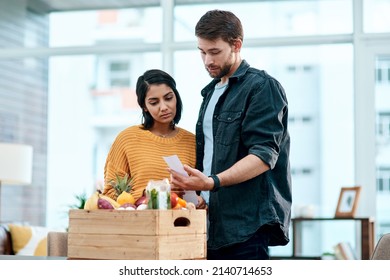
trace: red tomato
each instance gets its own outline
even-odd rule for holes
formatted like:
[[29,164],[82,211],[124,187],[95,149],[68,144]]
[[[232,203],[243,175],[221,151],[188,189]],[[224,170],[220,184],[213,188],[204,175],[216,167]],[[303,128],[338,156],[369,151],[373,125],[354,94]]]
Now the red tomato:
[[175,208],[175,206],[176,206],[178,202],[178,198],[179,198],[177,194],[175,192],[171,192],[171,208]]

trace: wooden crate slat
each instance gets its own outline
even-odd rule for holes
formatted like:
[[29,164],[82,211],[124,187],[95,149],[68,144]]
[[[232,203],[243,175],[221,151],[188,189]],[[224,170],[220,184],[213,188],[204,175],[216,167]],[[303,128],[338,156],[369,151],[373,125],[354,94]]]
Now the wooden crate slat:
[[68,259],[96,259],[109,260],[107,259],[116,260],[120,260],[124,259],[131,260],[151,260],[158,259],[155,251],[145,251],[140,249],[126,250],[123,248],[101,247],[81,246],[74,246],[70,245],[68,248]]
[[189,239],[187,236],[179,236],[172,238],[168,236],[160,236],[158,240],[159,244],[157,253],[159,259],[171,260],[174,259],[205,259],[207,250],[206,247],[207,238],[206,235],[196,235]]

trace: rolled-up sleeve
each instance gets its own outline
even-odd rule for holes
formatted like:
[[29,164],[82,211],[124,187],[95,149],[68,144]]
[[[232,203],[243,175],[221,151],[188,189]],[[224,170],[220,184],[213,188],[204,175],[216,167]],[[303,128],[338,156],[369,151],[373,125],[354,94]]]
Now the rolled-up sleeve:
[[287,111],[287,102],[283,88],[280,85],[276,80],[269,78],[264,81],[252,94],[247,113],[243,121],[242,130],[242,141],[247,148],[249,154],[253,154],[257,156],[265,162],[272,169],[274,168],[279,156],[280,146],[285,131],[284,116]]

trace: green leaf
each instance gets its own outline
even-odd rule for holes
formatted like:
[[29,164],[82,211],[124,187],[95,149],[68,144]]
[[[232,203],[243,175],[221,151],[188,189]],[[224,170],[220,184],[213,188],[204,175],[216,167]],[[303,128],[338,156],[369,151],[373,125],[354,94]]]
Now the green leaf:
[[77,201],[77,202],[78,203],[74,204],[68,206],[72,209],[84,209],[84,204],[85,206],[86,201],[88,198],[85,192],[84,192],[81,194],[75,195],[75,197]]

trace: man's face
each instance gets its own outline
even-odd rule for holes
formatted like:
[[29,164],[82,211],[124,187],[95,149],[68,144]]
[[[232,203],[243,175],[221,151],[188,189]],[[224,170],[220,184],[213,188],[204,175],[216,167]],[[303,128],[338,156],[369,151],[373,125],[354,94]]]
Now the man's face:
[[200,50],[202,59],[206,69],[212,78],[221,78],[226,76],[228,77],[232,75],[235,69],[232,67],[235,63],[237,59],[237,52],[234,46],[229,45],[229,44],[221,39],[214,41],[198,38],[198,49]]

